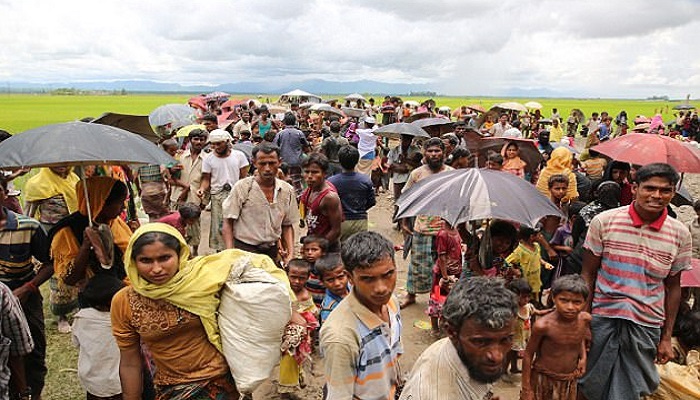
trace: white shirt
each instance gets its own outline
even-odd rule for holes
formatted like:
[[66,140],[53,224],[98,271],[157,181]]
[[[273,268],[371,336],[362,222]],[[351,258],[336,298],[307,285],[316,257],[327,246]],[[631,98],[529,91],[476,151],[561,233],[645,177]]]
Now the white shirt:
[[112,333],[110,313],[97,310],[93,308],[83,308],[75,314],[72,329],[72,340],[74,345],[79,348],[78,365],[78,376],[82,386],[88,393],[100,397],[109,397],[122,393],[119,374],[120,352]]
[[502,137],[522,138],[522,132],[517,128],[512,127],[503,132]]
[[239,179],[240,169],[249,165],[247,158],[244,153],[236,149],[232,149],[230,155],[224,158],[219,157],[213,153],[202,161],[202,173],[207,173],[211,174],[211,193],[215,194],[221,191],[227,182],[232,187]]
[[361,158],[367,154],[373,152],[376,147],[376,137],[373,132],[374,128],[372,129],[357,129],[356,132],[359,135],[358,150]]

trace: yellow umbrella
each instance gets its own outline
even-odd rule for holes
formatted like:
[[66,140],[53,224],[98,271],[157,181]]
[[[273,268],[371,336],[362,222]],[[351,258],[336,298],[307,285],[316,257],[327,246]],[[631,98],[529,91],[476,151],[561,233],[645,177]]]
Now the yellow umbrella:
[[179,137],[187,137],[191,131],[195,130],[196,129],[200,129],[206,131],[206,127],[204,125],[200,124],[191,124],[193,125],[188,125],[181,128],[177,131],[176,136]]

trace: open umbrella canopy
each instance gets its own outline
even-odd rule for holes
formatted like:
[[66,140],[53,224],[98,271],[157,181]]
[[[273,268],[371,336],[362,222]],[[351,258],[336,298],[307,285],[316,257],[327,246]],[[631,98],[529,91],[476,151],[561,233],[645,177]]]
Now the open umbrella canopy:
[[680,104],[673,107],[674,110],[693,110],[697,108],[696,106],[686,103],[682,104]]
[[311,111],[318,112],[323,112],[332,113],[336,114],[340,116],[344,116],[342,112],[336,108],[326,103],[318,103],[309,107],[310,112]]
[[206,101],[211,101],[215,100],[216,101],[220,101],[224,99],[228,99],[231,95],[225,92],[219,91],[215,91],[206,95],[205,98]]
[[351,100],[351,101],[355,100],[359,100],[366,101],[366,100],[361,94],[357,93],[354,93],[349,95],[344,98],[346,100]]
[[426,138],[430,138],[429,134],[423,129],[415,125],[408,123],[398,122],[400,123],[394,123],[383,126],[373,131],[375,135],[397,139],[399,139],[401,135],[406,135]]
[[482,106],[478,104],[471,104],[473,105],[468,105],[467,108],[480,113],[485,113],[487,110]]
[[529,109],[532,109],[539,110],[543,108],[542,104],[539,103],[534,101],[528,101],[523,105]]
[[700,150],[690,145],[666,136],[631,132],[626,135],[604,142],[591,148],[613,159],[643,166],[652,163],[666,163],[672,166],[679,172],[700,173]]
[[455,124],[446,118],[424,118],[410,122],[413,124],[424,129],[432,137],[440,136],[446,133],[453,132],[455,128]]
[[107,112],[91,122],[95,123],[112,126],[123,129],[141,136],[153,143],[156,143],[161,139],[153,130],[149,122],[148,116],[113,113]]
[[193,125],[188,125],[178,129],[176,135],[176,137],[187,137],[193,130],[198,129],[202,130],[206,132],[207,131],[206,126],[205,126],[201,124],[191,124]]
[[149,121],[152,126],[161,126],[170,125],[171,129],[191,124],[195,121],[196,117],[195,114],[195,110],[187,105],[181,104],[168,104],[157,107],[149,115]]
[[168,164],[176,161],[157,146],[140,136],[116,127],[94,123],[76,122],[70,122],[43,126],[20,133],[0,143],[0,168],[32,167],[73,166],[103,164]]
[[403,119],[403,122],[411,123],[418,120],[433,117],[433,114],[429,112],[417,112]]
[[519,156],[523,161],[527,163],[526,171],[531,172],[536,170],[539,165],[543,160],[543,158],[534,140],[517,138],[492,137],[480,138],[478,151],[479,165],[481,166],[485,165],[487,156],[489,151],[493,151],[500,154],[503,147],[506,143],[515,142],[518,146]]
[[351,117],[358,118],[362,117],[365,113],[365,109],[346,107],[342,107],[342,111],[346,116]]
[[463,222],[493,218],[513,221],[533,227],[543,217],[549,215],[562,216],[560,210],[546,197],[541,194],[534,186],[523,179],[505,172],[472,168],[443,172],[428,177],[417,183],[402,194],[397,202],[398,208],[396,219],[420,215],[440,216],[453,226]]
[[526,112],[529,110],[525,106],[519,103],[515,102],[505,102],[494,105],[492,108],[497,108],[505,110],[509,110]]

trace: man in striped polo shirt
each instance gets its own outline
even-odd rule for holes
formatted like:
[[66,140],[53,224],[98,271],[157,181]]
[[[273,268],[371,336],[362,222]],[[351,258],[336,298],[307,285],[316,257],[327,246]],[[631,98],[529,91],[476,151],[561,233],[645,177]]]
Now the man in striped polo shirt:
[[329,315],[320,332],[320,347],[324,362],[326,399],[341,400],[394,400],[400,377],[398,359],[403,351],[401,340],[401,323],[399,307],[393,296],[397,276],[392,243],[376,232],[366,231],[351,235],[341,247],[341,256],[353,286],[351,291]]
[[691,257],[691,235],[681,222],[667,216],[667,207],[674,195],[679,176],[673,168],[666,164],[650,164],[638,169],[632,189],[635,199],[631,205],[609,210],[598,215],[591,222],[584,246],[583,275],[590,287],[589,304],[593,318],[591,325],[592,340],[586,374],[580,381],[580,392],[588,399],[638,400],[640,396],[654,392],[660,381],[653,361],[665,364],[672,356],[671,335],[680,300],[680,272],[689,268]]
[[[50,263],[49,250],[50,245],[46,232],[39,222],[31,218],[0,207],[0,281],[9,287],[19,300],[27,320],[34,344],[34,348],[32,352],[24,357],[26,383],[31,389],[32,398],[39,399],[43,388],[46,372],[45,357],[46,341],[44,331],[44,320],[41,295],[38,288],[53,275],[53,268]],[[7,181],[0,179],[0,205],[6,197]],[[35,269],[33,258],[42,263],[39,268]]]

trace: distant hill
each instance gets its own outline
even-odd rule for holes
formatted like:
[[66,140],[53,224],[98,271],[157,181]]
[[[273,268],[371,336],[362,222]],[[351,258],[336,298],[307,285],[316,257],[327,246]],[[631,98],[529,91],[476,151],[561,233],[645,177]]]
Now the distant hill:
[[318,94],[371,93],[392,95],[405,94],[411,92],[431,90],[428,84],[412,84],[390,83],[367,80],[344,82],[315,79],[289,83],[269,82],[250,82],[228,83],[214,86],[200,85],[182,85],[177,83],[159,82],[147,80],[90,81],[80,82],[65,82],[43,83],[18,82],[8,83],[0,87],[0,91],[24,92],[33,91],[48,91],[63,88],[72,88],[82,90],[109,91],[146,92],[199,93],[208,93],[214,91],[222,91],[230,93],[261,94],[277,94],[299,89]]

